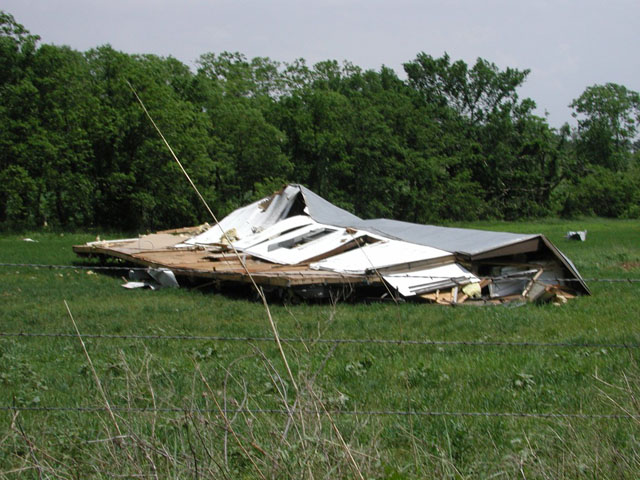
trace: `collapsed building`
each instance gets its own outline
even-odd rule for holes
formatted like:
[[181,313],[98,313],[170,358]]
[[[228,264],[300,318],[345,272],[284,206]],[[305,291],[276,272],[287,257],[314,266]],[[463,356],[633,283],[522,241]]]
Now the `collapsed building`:
[[172,274],[182,281],[205,280],[219,287],[255,284],[266,292],[282,296],[321,299],[335,295],[413,300],[444,304],[498,304],[516,301],[552,301],[564,303],[568,298],[591,293],[573,263],[542,234],[520,234],[424,225],[386,219],[362,219],[330,203],[302,185],[291,184],[270,196],[234,211],[215,225],[164,231],[129,239],[92,242],[72,247],[78,255],[110,257],[151,268],[150,272]]

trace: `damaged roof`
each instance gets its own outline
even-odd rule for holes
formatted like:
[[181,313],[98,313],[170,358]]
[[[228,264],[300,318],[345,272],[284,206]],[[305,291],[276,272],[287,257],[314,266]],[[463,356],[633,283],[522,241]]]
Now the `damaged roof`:
[[574,265],[544,236],[422,225],[387,219],[362,219],[332,204],[302,185],[290,184],[274,194],[232,212],[216,225],[166,231],[133,239],[93,242],[73,248],[78,255],[99,255],[119,258],[136,264],[171,269],[178,277],[211,278],[220,285],[249,283],[251,276],[257,284],[268,289],[291,289],[304,298],[327,298],[335,288],[346,287],[353,292],[366,291],[368,295],[392,296],[447,304],[468,303],[502,303],[515,300],[565,299],[590,292]]
[[376,219],[364,220],[332,204],[303,186],[297,185],[304,197],[309,216],[322,223],[329,223],[346,227],[358,228],[413,243],[456,252],[467,255],[471,255],[530,239],[539,235],[531,235],[458,228],[424,225],[388,219]]

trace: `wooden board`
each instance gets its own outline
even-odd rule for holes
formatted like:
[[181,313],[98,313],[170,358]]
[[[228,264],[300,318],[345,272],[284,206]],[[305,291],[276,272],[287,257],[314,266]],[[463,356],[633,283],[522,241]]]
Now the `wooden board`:
[[[376,275],[352,275],[335,272],[310,269],[308,264],[284,265],[267,262],[243,254],[239,257],[229,252],[221,253],[203,248],[176,249],[172,246],[183,240],[179,238],[171,244],[170,239],[155,236],[151,239],[144,237],[141,242],[136,239],[125,242],[104,242],[72,247],[75,253],[82,255],[104,255],[116,258],[138,265],[159,268],[169,268],[178,276],[184,276],[194,278],[205,278],[226,282],[251,283],[250,275],[258,285],[287,287],[309,285],[381,285],[381,279]],[[162,239],[168,246],[163,249],[152,248],[148,249],[138,248],[149,241]],[[177,238],[173,235],[169,235],[173,240]]]

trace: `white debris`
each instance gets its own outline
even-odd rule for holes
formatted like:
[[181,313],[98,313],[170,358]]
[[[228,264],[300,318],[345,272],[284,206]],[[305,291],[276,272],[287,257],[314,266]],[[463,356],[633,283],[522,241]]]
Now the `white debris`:
[[571,231],[567,232],[565,238],[569,239],[582,241],[582,242],[586,241],[587,230],[583,230],[585,231]]

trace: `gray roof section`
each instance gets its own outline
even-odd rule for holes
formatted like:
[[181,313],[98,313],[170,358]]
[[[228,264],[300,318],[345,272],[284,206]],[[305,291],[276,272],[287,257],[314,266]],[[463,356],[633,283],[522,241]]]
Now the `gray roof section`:
[[302,185],[298,185],[303,196],[310,216],[317,222],[329,225],[337,226],[345,228],[350,227],[355,227],[363,220],[343,209],[334,205]]
[[363,220],[359,227],[366,230],[373,230],[382,234],[410,242],[471,256],[531,239],[540,236],[536,234],[523,234],[456,228],[417,224],[389,219]]
[[334,205],[300,184],[299,189],[303,195],[310,216],[317,222],[336,226],[357,228],[408,242],[440,249],[446,251],[469,255],[474,255],[524,241],[539,236],[528,234],[520,234],[424,225],[388,219],[376,219],[364,220]]
[[418,224],[388,219],[376,219],[364,220],[330,203],[302,185],[298,185],[303,196],[310,216],[318,222],[346,228],[350,227],[368,231],[388,237],[464,255],[472,256],[529,240],[535,238],[541,238],[545,244],[577,279],[586,292],[590,292],[573,263],[548,240],[542,234],[522,234],[436,226]]

